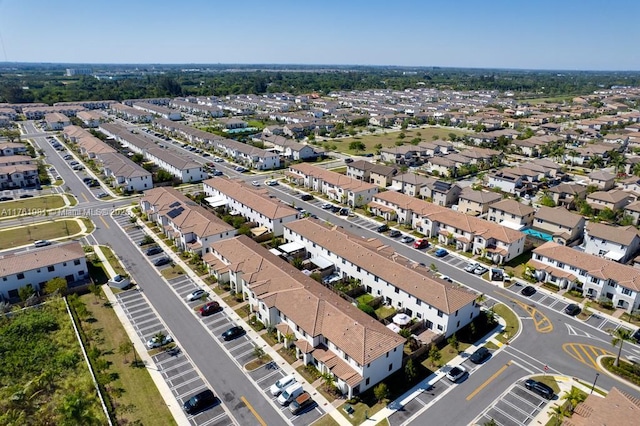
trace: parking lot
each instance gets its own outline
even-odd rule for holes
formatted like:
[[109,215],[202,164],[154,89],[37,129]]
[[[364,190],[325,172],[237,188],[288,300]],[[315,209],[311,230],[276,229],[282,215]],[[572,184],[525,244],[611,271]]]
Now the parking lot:
[[[152,357],[155,365],[147,368],[156,368],[161,374],[180,406],[193,395],[208,387],[188,359],[177,346],[173,350],[161,351]],[[126,314],[129,321],[132,325],[138,336],[145,343],[159,332],[168,334],[165,327],[144,297],[142,292],[135,290],[129,290],[116,295],[118,302]],[[191,425],[229,425],[233,423],[219,403],[211,408],[192,416],[188,416]]]
[[298,415],[293,415],[290,411],[287,406],[281,407],[277,401],[277,397],[273,397],[270,392],[270,387],[280,378],[285,376],[281,369],[274,363],[270,363],[249,373],[249,375],[259,386],[265,394],[265,397],[274,401],[274,405],[280,408],[286,418],[295,424],[304,425],[308,425],[321,417],[324,413],[317,404],[311,406],[306,410]]
[[547,406],[556,402],[559,396],[554,396],[554,400],[549,401],[534,393],[526,389],[523,384],[523,380],[515,384],[480,415],[473,424],[484,424],[493,420],[497,425],[504,426],[526,426],[542,411],[548,412]]

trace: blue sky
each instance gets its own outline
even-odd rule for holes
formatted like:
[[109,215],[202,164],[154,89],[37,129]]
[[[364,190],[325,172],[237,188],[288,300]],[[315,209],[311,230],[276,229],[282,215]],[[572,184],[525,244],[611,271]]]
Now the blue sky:
[[235,63],[336,64],[594,70],[640,70],[640,26],[637,22],[640,12],[640,0],[620,0],[616,2],[601,0],[448,0],[383,1],[379,0],[247,0],[241,1],[187,0],[177,1],[153,0],[0,0],[0,62],[143,63]]

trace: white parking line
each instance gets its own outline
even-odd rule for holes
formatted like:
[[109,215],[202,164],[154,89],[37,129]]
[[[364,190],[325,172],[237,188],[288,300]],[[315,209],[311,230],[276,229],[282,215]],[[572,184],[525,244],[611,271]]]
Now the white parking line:
[[156,366],[157,365],[162,366],[164,371],[170,371],[170,369],[188,364],[190,364],[188,360],[185,358],[179,363],[172,365],[168,368],[164,370],[164,364],[169,362],[168,361],[173,361],[173,358],[170,358],[164,361],[155,361]]
[[[280,374],[282,375],[281,371],[280,370],[276,370],[271,372],[259,379],[255,380],[257,384],[258,383],[261,383],[275,375]],[[268,389],[271,387],[267,388]],[[281,376],[283,377],[285,376]]]
[[217,416],[202,423],[198,423],[199,426],[205,426],[216,422],[224,417],[228,417],[226,412],[223,412]]
[[192,371],[196,374],[196,377],[193,378],[181,383],[174,385],[173,384],[172,379],[167,380],[173,385],[170,388],[172,391],[180,387],[194,382],[195,381],[200,380],[201,382],[201,379],[195,371],[196,370],[189,370]]
[[518,425],[526,426],[529,423],[525,424],[523,423],[514,418],[509,414],[505,412],[498,407],[494,405],[492,408],[494,410],[502,414],[506,417],[510,419],[515,423]]
[[176,399],[179,399],[181,403],[185,403],[183,398],[187,397],[191,397],[191,396],[196,394],[202,390],[207,389],[206,385],[203,382],[203,385],[196,388],[188,391],[188,393],[180,394],[175,393]]

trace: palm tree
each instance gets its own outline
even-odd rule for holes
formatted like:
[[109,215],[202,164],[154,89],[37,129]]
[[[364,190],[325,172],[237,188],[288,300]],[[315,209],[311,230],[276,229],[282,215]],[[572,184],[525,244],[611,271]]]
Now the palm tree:
[[613,333],[612,346],[616,347],[619,343],[619,348],[617,356],[615,361],[613,365],[617,367],[619,366],[619,362],[624,341],[632,341],[632,331],[622,327],[616,329]]
[[604,161],[602,157],[598,155],[595,155],[588,160],[587,165],[590,169],[600,168],[604,165]]
[[565,411],[563,407],[561,405],[555,404],[555,405],[551,407],[550,411],[548,413],[554,421],[553,425],[558,426],[562,424],[562,419],[565,415]]
[[566,400],[569,404],[568,411],[572,414],[578,404],[585,400],[587,395],[576,387],[572,387],[570,391],[566,391],[562,398],[562,399]]

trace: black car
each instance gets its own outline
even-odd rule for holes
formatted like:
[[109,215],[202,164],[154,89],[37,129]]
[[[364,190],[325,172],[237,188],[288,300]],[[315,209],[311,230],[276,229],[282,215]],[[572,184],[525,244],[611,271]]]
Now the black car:
[[14,199],[12,197],[2,196],[4,197],[0,197],[0,201],[9,201]]
[[384,224],[377,227],[376,231],[381,233],[384,232],[388,231],[389,229],[388,225]]
[[245,334],[245,330],[240,326],[234,326],[222,333],[222,336],[223,340],[227,341],[235,339]]
[[526,286],[521,290],[521,294],[528,297],[536,293],[537,291],[535,287],[531,286]]
[[581,312],[581,309],[579,305],[573,303],[568,305],[567,306],[564,310],[565,313],[571,316],[575,316]]
[[334,213],[338,213],[341,209],[341,207],[337,206],[332,206],[330,210]]
[[23,194],[18,197],[22,199],[28,198],[32,198],[34,196],[30,194]]
[[533,391],[547,400],[551,400],[554,396],[554,391],[550,387],[543,383],[536,381],[532,379],[525,380],[525,387],[529,390]]
[[148,248],[145,252],[145,253],[148,257],[149,256],[161,253],[163,252],[163,249],[161,247],[157,246],[155,246]]
[[344,158],[344,162],[348,164],[348,163],[352,163],[354,160],[350,158],[346,158],[345,160]]
[[199,412],[211,406],[216,402],[216,398],[214,394],[211,390],[207,389],[190,398],[185,402],[183,406],[185,411],[189,414],[194,414]]
[[162,266],[170,263],[171,261],[172,260],[168,257],[164,256],[157,259],[153,262],[154,266],[159,267],[157,266]]
[[302,200],[305,201],[310,201],[314,199],[314,197],[312,195],[308,194],[303,194],[301,197]]
[[480,347],[469,357],[470,361],[476,364],[480,364],[486,360],[490,355],[490,351],[485,347]]

